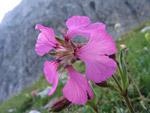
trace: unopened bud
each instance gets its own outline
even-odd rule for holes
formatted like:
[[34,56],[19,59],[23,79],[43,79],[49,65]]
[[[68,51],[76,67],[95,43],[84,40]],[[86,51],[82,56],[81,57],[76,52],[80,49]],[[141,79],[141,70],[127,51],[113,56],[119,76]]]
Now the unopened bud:
[[142,17],[144,14],[144,12],[141,12]]
[[119,29],[121,26],[121,24],[120,23],[116,23],[114,27],[115,29]]
[[125,44],[121,44],[120,47],[120,48],[124,50],[128,48],[127,47]]
[[54,103],[50,108],[49,112],[59,112],[70,105],[72,103],[64,97],[61,97],[60,99],[55,102]]
[[146,33],[145,35],[145,39],[150,43],[150,33]]
[[95,83],[96,85],[103,88],[107,88],[108,86],[108,85],[107,81],[103,81],[100,83]]
[[32,95],[36,95],[37,93],[37,91],[35,90],[30,93]]
[[145,110],[147,110],[147,106],[146,106],[144,101],[142,100],[141,99],[140,103]]

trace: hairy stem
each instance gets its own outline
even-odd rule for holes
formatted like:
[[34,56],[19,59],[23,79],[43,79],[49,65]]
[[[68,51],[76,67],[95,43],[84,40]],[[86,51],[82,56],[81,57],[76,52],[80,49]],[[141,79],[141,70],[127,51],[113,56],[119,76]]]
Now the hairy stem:
[[121,94],[120,92],[121,97],[122,95],[124,99],[126,103],[126,104],[129,109],[131,113],[135,113],[131,104],[128,97],[127,92],[128,91],[123,91],[122,87],[121,86],[118,81],[114,75],[112,75],[112,77],[120,90]]
[[121,86],[118,81],[114,75],[112,75],[112,77],[117,85],[121,92],[123,91],[121,87]]
[[129,109],[131,113],[135,113],[135,112],[129,100],[128,95],[124,95],[126,96],[123,96],[124,100],[125,100],[126,104]]

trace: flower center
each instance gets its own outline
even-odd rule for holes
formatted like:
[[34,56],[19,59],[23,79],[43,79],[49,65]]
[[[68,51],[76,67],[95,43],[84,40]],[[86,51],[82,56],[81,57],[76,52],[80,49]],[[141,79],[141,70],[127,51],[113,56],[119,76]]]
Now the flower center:
[[55,52],[50,52],[48,53],[52,56],[55,56],[56,58],[56,59],[62,67],[67,67],[65,66],[71,65],[75,62],[77,58],[75,54],[75,53],[78,48],[77,44],[74,43],[70,40],[67,41],[63,40],[60,39],[56,37],[56,39],[59,43],[58,44],[56,48],[55,46]]

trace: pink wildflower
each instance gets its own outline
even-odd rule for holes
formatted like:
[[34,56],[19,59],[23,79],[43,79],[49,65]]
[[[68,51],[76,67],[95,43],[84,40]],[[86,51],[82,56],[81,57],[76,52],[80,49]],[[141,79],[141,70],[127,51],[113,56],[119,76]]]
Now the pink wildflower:
[[31,92],[31,95],[36,95],[37,93],[37,91],[35,90]]
[[[57,86],[58,82],[58,69],[62,68],[67,69],[67,70],[69,74],[69,78],[63,90],[64,95],[67,99],[73,103],[78,104],[84,104],[86,103],[88,99],[88,94],[93,100],[93,96],[91,88],[89,84],[84,75],[81,74],[74,69],[72,65],[75,61],[80,59],[81,60],[85,62],[86,66],[86,75],[88,79],[96,83],[99,83],[111,77],[117,67],[116,62],[109,58],[109,55],[116,53],[117,49],[112,37],[109,36],[105,30],[105,25],[102,23],[96,22],[98,23],[90,24],[90,20],[88,17],[82,16],[73,16],[67,20],[66,24],[68,28],[67,32],[64,36],[65,40],[62,40],[56,37],[55,36],[53,29],[41,26],[42,25],[37,25],[35,29],[40,29],[41,33],[39,34],[35,50],[36,50],[37,54],[41,55],[41,56],[45,54],[45,53],[49,53],[50,55],[57,56],[55,60],[50,62],[46,61],[44,65],[44,71],[46,78],[50,84],[53,84],[51,91],[47,94],[51,95],[55,90]],[[73,43],[71,40],[75,35],[81,35],[87,38],[89,38],[89,42],[85,45],[77,44]],[[48,52],[53,49],[56,52]]]

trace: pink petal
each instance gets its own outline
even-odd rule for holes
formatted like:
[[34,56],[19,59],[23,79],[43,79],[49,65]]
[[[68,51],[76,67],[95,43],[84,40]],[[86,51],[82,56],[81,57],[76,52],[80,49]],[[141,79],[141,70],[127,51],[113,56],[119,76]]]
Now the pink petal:
[[84,46],[77,51],[76,55],[85,62],[86,66],[86,75],[89,79],[89,80],[93,81],[97,83],[99,83],[107,79],[112,76],[112,75],[115,71],[117,66],[116,62],[111,59],[107,56],[104,55],[110,55],[116,53],[117,49],[116,50],[116,46],[112,38],[108,35],[107,34],[105,30],[101,29],[100,29],[92,32],[90,39],[87,45]]
[[111,59],[107,56],[100,56],[96,55],[98,56],[86,56],[86,57],[84,56],[80,58],[85,62],[86,66],[86,75],[88,78],[90,80],[96,83],[99,83],[106,80],[111,77],[114,73],[117,67],[117,66],[116,62]]
[[67,34],[69,39],[71,39],[74,35],[74,33],[71,33],[77,29],[80,29],[78,28],[83,27],[89,25],[91,21],[90,20],[88,17],[82,16],[74,16],[70,18],[66,21],[66,24],[68,28],[68,30]]
[[53,83],[53,84],[52,88],[48,94],[49,95],[53,94],[53,93],[55,90],[57,86],[58,82],[58,71],[56,71],[58,66],[58,63],[55,61],[51,61],[53,62],[46,61],[44,64],[44,70],[45,76],[48,82],[51,84]]
[[85,104],[87,101],[88,99],[87,92],[91,98],[91,100],[93,100],[93,96],[92,91],[88,82],[84,76],[78,72],[71,66],[70,66],[68,67],[67,68],[67,69],[69,73],[69,78],[66,85],[65,86],[63,90],[64,95],[67,99],[73,103],[78,104]]
[[39,34],[38,39],[36,44],[36,48],[35,49],[37,53],[38,54],[42,56],[46,53],[47,53],[56,46],[56,42],[57,43],[55,39],[55,35],[53,29],[45,27],[41,25],[38,25],[34,28],[36,29],[40,29],[41,33]]
[[79,53],[87,54],[87,55],[91,54],[92,56],[97,55],[111,55],[117,52],[116,44],[115,43],[112,38],[113,37],[110,37],[104,29],[96,29],[98,30],[94,30],[91,34],[89,42],[84,46],[81,49],[80,47]]
[[86,26],[89,24],[91,23],[89,22],[91,22],[89,18],[85,16],[74,16],[70,18],[66,21],[66,24],[69,30],[70,29],[74,29],[79,27]]
[[90,38],[90,35],[92,32],[93,31],[96,29],[105,29],[106,25],[105,27],[105,24],[98,22],[97,23],[86,25],[88,26],[83,26],[79,28],[75,29],[71,31],[69,29],[68,33],[68,37],[71,38],[77,35],[79,35],[83,36],[87,38]]
[[49,96],[53,94],[57,87],[58,83],[58,75],[56,75],[53,82],[52,88],[48,94]]

